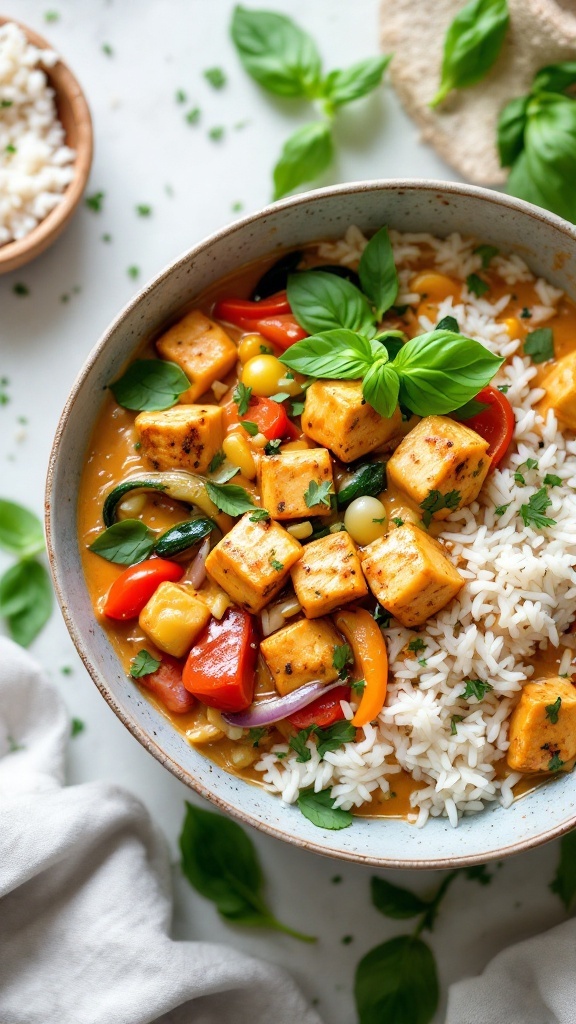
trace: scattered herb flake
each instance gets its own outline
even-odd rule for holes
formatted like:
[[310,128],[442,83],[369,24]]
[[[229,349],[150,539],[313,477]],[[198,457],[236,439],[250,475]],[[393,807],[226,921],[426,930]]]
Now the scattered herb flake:
[[138,278],[140,274],[140,268],[136,265],[132,265],[127,268],[127,273],[130,278],[134,280]]
[[219,450],[213,457],[209,465],[208,470],[210,472],[215,472],[222,465],[226,458],[225,454],[223,450]]
[[457,735],[457,724],[463,720],[463,716],[457,715],[453,715],[451,718],[451,735]]
[[509,503],[495,507],[495,515],[500,516],[504,515],[505,513],[512,503],[513,502],[509,502]]
[[253,747],[258,748],[260,739],[267,735],[268,731],[266,727],[254,727],[249,729],[249,739],[253,742]]
[[552,474],[546,474],[543,481],[544,485],[551,487],[561,486],[563,482],[559,476]]
[[237,212],[241,212],[243,210],[244,206],[243,202],[240,201],[236,201],[232,203],[231,208],[232,212],[237,213]]
[[480,256],[483,269],[487,269],[493,258],[499,253],[499,249],[494,246],[486,244],[477,246],[473,251],[473,253]]
[[520,318],[524,319],[528,319],[532,318],[532,314],[529,308],[524,306],[520,314]]
[[528,458],[526,462],[526,465],[529,470],[532,470],[538,468],[538,460],[532,458]]
[[493,690],[492,684],[479,679],[469,679],[465,681],[465,690],[459,695],[464,699],[469,699],[473,697],[480,701],[481,701],[488,692]]
[[351,688],[357,696],[361,696],[364,691],[366,684],[364,678],[359,680],[355,680],[351,682]]
[[111,58],[114,54],[114,51],[112,47],[109,43],[104,43],[101,48],[103,53],[107,56]]
[[71,723],[71,737],[74,738],[75,737],[85,730],[85,723],[81,719],[74,717]]
[[252,388],[243,384],[242,382],[238,382],[233,391],[233,400],[237,406],[239,415],[241,416],[245,415],[248,409],[252,392]]
[[426,649],[426,644],[419,636],[409,642],[408,646],[408,650],[414,653],[417,653]]
[[175,99],[176,103],[181,104],[187,102],[187,95],[183,89],[177,89],[175,95]]
[[105,194],[103,191],[99,191],[90,196],[87,196],[85,200],[85,205],[94,212],[98,213],[102,211]]
[[298,416],[302,414],[304,410],[305,406],[305,401],[293,401],[291,404],[291,416]]
[[466,277],[466,284],[468,291],[472,293],[477,297],[481,297],[490,290],[490,285],[478,275],[473,272]]
[[304,497],[307,507],[311,508],[321,503],[330,508],[330,494],[332,485],[330,481],[325,481],[319,484],[315,480],[310,480],[308,487],[304,493]]
[[553,704],[545,706],[545,712],[546,716],[552,724],[557,724],[562,701],[561,697],[559,695]]
[[246,431],[250,436],[255,436],[259,433],[259,429],[258,425],[254,422],[247,420],[241,420],[240,423],[241,425]]
[[30,290],[28,286],[22,282],[18,282],[14,284],[12,291],[16,295],[22,297],[28,296],[30,294]]
[[284,570],[284,564],[277,560],[274,556],[274,551],[271,555],[269,560],[271,566],[275,571],[280,572]]
[[254,523],[264,521],[270,519],[270,513],[265,509],[256,509],[251,513],[249,517],[249,521]]
[[161,661],[155,658],[146,650],[142,648],[131,661],[130,670],[130,675],[134,678],[139,678],[157,671],[161,664]]
[[499,384],[498,389],[501,393],[506,394],[510,389],[510,385],[500,385]]
[[556,751],[551,758],[548,763],[547,770],[551,772],[557,772],[562,768],[565,763],[562,759],[560,759],[558,751]]
[[208,137],[213,141],[219,141],[223,138],[225,130],[223,126],[214,126],[208,130]]
[[112,235],[108,233],[104,233],[101,237],[101,240],[106,243],[111,243],[112,241]]
[[513,475],[513,478],[516,483],[524,487],[526,483],[525,478],[521,472],[515,471]]
[[346,643],[335,646],[333,650],[333,659],[332,663],[334,668],[338,670],[340,679],[346,678],[348,673],[347,666],[352,660],[352,654],[350,646]]
[[151,216],[152,212],[152,206],[145,204],[138,204],[136,207],[136,211],[139,217],[147,217]]
[[457,508],[461,500],[461,494],[458,490],[453,490],[443,495],[439,490],[433,489],[429,493],[426,499],[420,504],[420,508],[425,512],[422,518],[424,525],[428,527],[435,512],[445,509],[453,510]]
[[278,451],[282,443],[282,439],[275,439],[268,442],[264,447],[264,451],[267,456],[272,456],[278,453]]
[[400,527],[404,525],[404,521],[402,518],[398,517],[394,517],[391,521],[398,527]]
[[299,763],[305,763],[311,760],[311,751],[307,744],[309,738],[315,727],[312,725],[300,731],[289,739],[289,747],[297,753],[296,761]]
[[204,77],[214,89],[221,89],[226,85],[227,79],[223,70],[218,67],[213,67],[205,70],[203,73]]
[[5,148],[5,151],[10,154],[14,154],[17,152],[17,148],[12,144],[8,144]]

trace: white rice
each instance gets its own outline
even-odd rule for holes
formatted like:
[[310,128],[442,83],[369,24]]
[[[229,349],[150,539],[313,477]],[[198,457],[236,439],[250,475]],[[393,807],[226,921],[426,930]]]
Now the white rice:
[[[535,672],[532,661],[536,648],[564,647],[560,672],[571,671],[576,636],[562,636],[573,618],[576,605],[576,440],[570,431],[560,432],[552,410],[544,421],[534,408],[544,391],[531,385],[537,371],[529,359],[519,354],[520,340],[510,338],[504,326],[496,321],[510,298],[506,296],[493,304],[464,290],[462,302],[442,301],[437,318],[454,314],[462,332],[508,358],[495,381],[507,385],[516,420],[515,443],[509,455],[489,476],[476,503],[449,515],[440,533],[466,582],[456,599],[417,632],[427,647],[417,658],[406,649],[416,634],[393,621],[385,631],[391,670],[387,701],[376,725],[364,726],[362,739],[319,758],[315,742],[309,739],[310,761],[301,764],[287,744],[278,745],[257,762],[266,786],[289,804],[296,800],[300,790],[311,786],[317,791],[330,787],[337,806],[348,809],[369,801],[377,790],[389,794],[396,773],[405,768],[422,787],[411,794],[412,822],[421,827],[430,816],[445,815],[454,827],[463,814],[475,813],[494,800],[509,807],[519,772],[499,778],[499,765],[508,747],[508,717],[523,684]],[[420,257],[422,245],[433,251],[437,269],[461,279],[481,269],[480,257],[472,252],[475,243],[456,234],[442,241],[429,235],[391,233],[402,290],[399,302],[420,300],[408,292],[412,263]],[[546,513],[557,525],[541,530],[524,526],[519,510],[541,486],[546,473],[560,476],[563,485],[548,488],[552,503]],[[342,241],[321,245],[321,258],[355,267],[366,241],[357,228],[350,228]],[[492,264],[511,289],[518,281],[535,281],[520,257],[497,255]],[[534,283],[541,306],[541,322],[553,314],[562,292],[539,279]],[[488,681],[493,688],[480,702],[461,698],[466,678]],[[513,473],[521,467],[527,485],[516,483]],[[538,459],[538,468],[527,471],[526,459]],[[502,516],[495,515],[495,507],[510,505]],[[422,330],[435,326],[422,316]],[[462,716],[463,720],[452,728],[452,716]],[[343,704],[347,719],[352,706]]]
[[61,200],[62,194],[73,179],[75,152],[65,145],[65,132],[57,116],[53,90],[49,88],[46,75],[40,66],[52,67],[58,59],[56,54],[29,44],[22,30],[12,22],[0,27],[0,245],[23,237],[36,227]]

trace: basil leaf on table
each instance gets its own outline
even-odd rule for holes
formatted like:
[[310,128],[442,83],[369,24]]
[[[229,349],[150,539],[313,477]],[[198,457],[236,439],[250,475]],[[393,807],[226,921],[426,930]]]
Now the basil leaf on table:
[[264,882],[262,872],[254,845],[249,837],[239,825],[221,815],[198,808],[186,802],[186,814],[179,840],[182,857],[182,870],[195,891],[215,904],[220,915],[226,920],[238,924],[272,928],[306,942],[316,942],[315,938],[296,931],[280,923],[269,910],[262,893]]
[[576,222],[576,189],[574,185],[576,178],[576,101],[561,95],[549,93],[541,93],[529,100],[524,138],[524,149],[512,167],[508,180],[508,191],[518,197],[537,204],[572,222]]
[[222,511],[233,516],[239,516],[248,511],[260,510],[246,490],[238,485],[228,484],[219,485],[211,482],[206,482],[206,488],[207,494],[216,506]]
[[526,126],[529,96],[515,98],[507,103],[499,115],[497,127],[497,141],[501,166],[506,167],[511,166],[520,154],[524,146],[524,134]]
[[133,411],[158,411],[168,409],[177,403],[178,397],[190,387],[190,382],[179,366],[173,362],[157,359],[138,360],[131,364],[125,374],[109,386],[118,404]]
[[329,830],[340,830],[351,825],[353,817],[350,812],[334,807],[334,801],[330,795],[330,791],[326,790],[316,793],[312,790],[305,790],[300,792],[297,802],[299,808],[303,815],[311,821],[315,826]]
[[154,546],[154,535],[142,521],[133,519],[126,519],[114,524],[100,534],[89,546],[89,550],[109,561],[128,566],[135,564],[145,559],[152,553]]
[[576,61],[568,61],[543,67],[536,74],[533,81],[532,88],[533,92],[563,93],[568,89],[576,85]]
[[287,297],[294,315],[301,326],[311,334],[342,328],[352,331],[360,331],[363,335],[374,334],[374,317],[366,297],[350,282],[331,273],[306,271],[291,276],[288,280]]
[[398,936],[371,950],[359,963],[356,971],[354,992],[359,1020],[359,1024],[382,1024],[385,1020],[397,1024],[429,1024],[437,1009],[439,998],[439,987],[435,961],[431,950],[421,939],[411,936]]
[[274,94],[287,97],[314,97],[318,95],[321,78],[321,59],[313,39],[286,16],[269,11],[251,10],[238,6],[234,9],[231,27],[231,35],[245,70],[263,87]]
[[395,302],[399,288],[398,276],[387,228],[383,227],[371,238],[364,250],[360,259],[358,271],[363,291],[375,308],[377,321],[381,319],[383,315]]
[[429,106],[436,107],[452,89],[469,87],[480,81],[487,73],[498,58],[509,23],[509,14],[506,0],[471,0],[458,13],[449,26],[445,37],[440,88]]
[[427,912],[431,906],[433,901],[423,899],[408,889],[394,885],[386,880],[378,877],[371,877],[371,890],[372,902],[376,909],[386,916],[395,919],[408,919]]
[[301,185],[312,181],[323,173],[331,164],[334,154],[334,146],[330,124],[324,121],[318,121],[303,126],[289,137],[283,147],[281,155],[273,170],[274,190],[273,200],[280,199]]
[[372,462],[358,468],[349,482],[337,492],[337,504],[340,509],[358,497],[366,495],[376,497],[386,488],[386,468],[383,462]]
[[288,348],[279,358],[288,367],[306,375],[320,378],[341,379],[360,379],[372,364],[372,347],[369,341],[350,330],[336,329],[322,332],[296,343]]
[[404,346],[391,365],[400,376],[400,402],[418,415],[446,414],[466,403],[488,384],[504,360],[495,356],[478,342],[449,331],[437,330],[412,339]]
[[6,619],[10,635],[21,646],[28,647],[39,633],[49,618],[52,610],[53,602],[53,594],[50,578],[44,566],[35,561],[20,561],[6,571],[0,580],[0,615]]
[[161,664],[161,660],[156,659],[146,650],[142,648],[131,661],[130,670],[130,675],[134,678],[139,678],[153,673],[157,671]]
[[333,107],[337,107],[353,101],[370,93],[380,85],[384,73],[391,59],[391,54],[367,59],[359,62],[346,69],[332,71],[326,77],[323,87],[323,94]]
[[568,912],[572,909],[576,896],[576,830],[564,835],[560,842],[560,858],[554,879],[550,884],[551,891],[557,894]]
[[39,553],[44,550],[45,543],[42,523],[38,517],[20,504],[0,498],[0,548],[23,558]]

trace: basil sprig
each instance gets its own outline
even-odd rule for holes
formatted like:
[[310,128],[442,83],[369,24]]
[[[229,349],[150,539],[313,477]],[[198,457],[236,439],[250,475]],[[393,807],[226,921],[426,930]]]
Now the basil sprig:
[[167,409],[176,404],[180,395],[190,387],[190,382],[179,366],[169,361],[154,359],[149,360],[135,360],[121,377],[109,386],[118,404],[125,408],[136,411],[158,411]]
[[498,145],[501,165],[511,168],[507,185],[511,194],[545,208],[572,222],[576,222],[576,190],[573,185],[576,175],[576,101],[563,92],[576,83],[576,62],[571,61],[544,68],[535,75],[530,94],[511,100],[501,112],[498,123]]
[[334,154],[332,120],[341,107],[368,94],[378,87],[391,56],[377,56],[359,62],[344,70],[335,70],[324,76],[319,52],[314,40],[291,19],[282,14],[237,6],[234,10],[231,26],[231,35],[245,70],[267,91],[285,98],[300,98],[321,103],[326,119],[310,123],[297,130],[286,142],[274,170],[274,198],[278,199],[298,187],[319,177],[331,164]]
[[49,575],[44,565],[35,559],[44,549],[44,536],[42,524],[38,517],[23,506],[8,500],[0,499],[0,548],[17,557],[17,561],[0,577],[0,616],[5,619],[11,637],[23,647],[28,647],[49,619],[53,605],[52,588]]
[[507,0],[471,0],[456,16],[450,24],[445,37],[440,87],[429,106],[434,107],[441,103],[452,89],[469,87],[480,81],[488,72],[499,56],[509,23]]

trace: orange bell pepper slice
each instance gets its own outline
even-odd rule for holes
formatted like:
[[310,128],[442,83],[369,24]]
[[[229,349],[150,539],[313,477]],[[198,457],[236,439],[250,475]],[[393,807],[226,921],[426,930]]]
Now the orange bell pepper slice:
[[384,704],[387,690],[388,670],[388,661],[386,645],[380,629],[372,616],[368,611],[359,608],[339,611],[334,617],[335,625],[344,636],[349,644],[356,664],[366,682],[359,706],[352,720],[352,726],[361,727],[376,719]]

